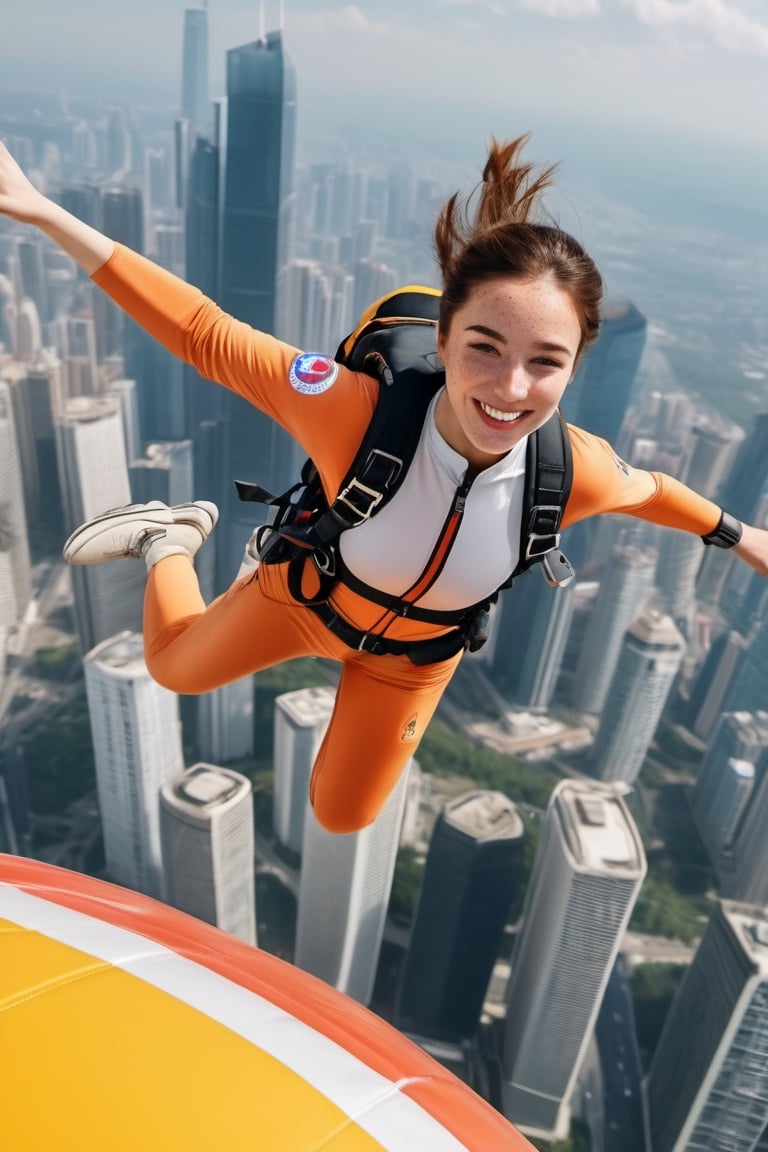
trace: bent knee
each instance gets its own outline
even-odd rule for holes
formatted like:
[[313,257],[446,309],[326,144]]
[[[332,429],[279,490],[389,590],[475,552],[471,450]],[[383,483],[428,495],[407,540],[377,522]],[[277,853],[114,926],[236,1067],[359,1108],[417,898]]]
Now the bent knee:
[[153,680],[163,688],[180,695],[198,695],[212,690],[210,676],[205,669],[197,669],[189,662],[184,663],[174,659],[168,659],[163,652],[152,654],[148,652],[144,654],[148,671]]
[[348,834],[360,831],[374,822],[379,813],[379,808],[374,809],[370,803],[352,803],[349,797],[325,796],[321,794],[312,796],[311,802],[314,814],[320,825],[326,830],[335,834]]

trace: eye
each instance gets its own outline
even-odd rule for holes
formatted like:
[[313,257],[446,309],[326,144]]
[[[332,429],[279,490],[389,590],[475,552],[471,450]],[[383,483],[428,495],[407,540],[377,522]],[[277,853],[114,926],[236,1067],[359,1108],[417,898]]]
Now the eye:
[[561,363],[548,357],[536,357],[533,362],[547,367],[558,368],[558,369],[562,367]]
[[487,355],[499,355],[499,350],[492,344],[485,342],[475,342],[470,344],[470,348],[471,348]]

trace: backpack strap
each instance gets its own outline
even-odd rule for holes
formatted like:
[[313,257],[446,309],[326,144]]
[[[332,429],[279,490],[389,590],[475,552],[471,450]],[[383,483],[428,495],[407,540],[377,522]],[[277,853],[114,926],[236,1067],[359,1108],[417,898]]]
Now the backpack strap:
[[576,573],[560,549],[560,527],[565,506],[571,490],[573,474],[572,448],[565,421],[558,409],[528,440],[526,464],[526,486],[523,509],[520,554],[520,559],[515,570],[502,587],[508,587],[515,577],[536,563],[542,563],[546,582],[561,587],[571,581]]

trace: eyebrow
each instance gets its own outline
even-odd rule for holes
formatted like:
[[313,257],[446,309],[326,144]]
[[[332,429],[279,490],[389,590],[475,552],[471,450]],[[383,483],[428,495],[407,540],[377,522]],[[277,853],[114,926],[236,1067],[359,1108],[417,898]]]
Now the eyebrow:
[[[492,338],[505,345],[507,344],[507,340],[502,334],[491,328],[481,324],[467,326],[466,331],[474,331]],[[544,351],[560,352],[569,355],[573,354],[571,348],[555,342],[543,341],[536,343],[535,347]]]

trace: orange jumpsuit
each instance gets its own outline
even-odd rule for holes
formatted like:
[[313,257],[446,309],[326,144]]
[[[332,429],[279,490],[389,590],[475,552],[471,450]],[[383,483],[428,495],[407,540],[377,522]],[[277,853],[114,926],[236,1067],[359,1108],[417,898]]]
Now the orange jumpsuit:
[[[460,657],[416,667],[407,656],[375,655],[350,649],[309,610],[292,599],[287,587],[285,565],[260,565],[255,576],[245,576],[208,607],[203,603],[193,566],[185,556],[172,556],[155,565],[148,576],[144,615],[144,640],[148,668],[157,681],[177,693],[202,693],[286,660],[308,656],[328,657],[343,664],[333,715],[314,766],[309,793],[319,822],[335,832],[350,832],[365,826],[376,817],[409,758],[414,753]],[[296,438],[318,467],[325,492],[332,497],[338,490],[374,411],[378,385],[374,379],[340,366],[331,386],[307,393],[291,385],[289,374],[299,351],[228,316],[199,291],[120,245],[111,258],[92,279],[168,350],[196,367],[200,374],[233,390],[276,420]],[[607,443],[578,428],[569,427],[573,451],[573,483],[563,520],[564,527],[591,515],[620,512],[703,536],[715,529],[721,509],[667,475],[653,473],[655,493],[648,499],[648,474],[624,466]],[[337,583],[330,598],[335,611],[360,630],[382,632],[398,640],[422,639],[446,628],[395,617],[343,584]],[[481,598],[476,596],[455,608],[467,607]]]

